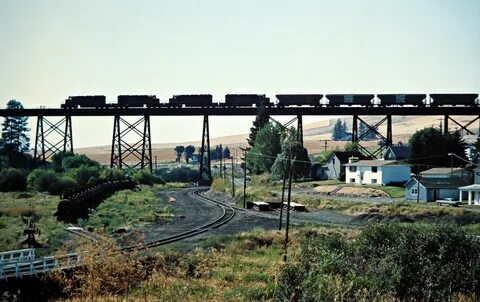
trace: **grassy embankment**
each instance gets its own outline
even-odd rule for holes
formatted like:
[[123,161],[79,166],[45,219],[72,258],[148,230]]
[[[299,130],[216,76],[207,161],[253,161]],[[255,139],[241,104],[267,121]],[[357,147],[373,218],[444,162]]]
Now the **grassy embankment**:
[[[40,230],[40,235],[36,237],[39,242],[47,244],[49,248],[40,253],[49,253],[59,248],[70,235],[64,228],[66,224],[57,221],[54,216],[60,197],[37,192],[14,192],[12,193],[0,193],[0,251],[22,248],[20,243],[24,240],[23,230],[27,227],[22,221],[22,217],[34,218],[36,225]],[[184,184],[174,184],[156,185],[152,187],[140,186],[140,190],[136,191],[127,190],[118,192],[101,203],[93,214],[86,220],[79,220],[78,224],[83,227],[91,229],[96,232],[108,233],[120,228],[128,229],[142,223],[154,222],[155,214],[170,213],[171,209],[166,201],[161,201],[155,194],[159,191],[185,187]]]

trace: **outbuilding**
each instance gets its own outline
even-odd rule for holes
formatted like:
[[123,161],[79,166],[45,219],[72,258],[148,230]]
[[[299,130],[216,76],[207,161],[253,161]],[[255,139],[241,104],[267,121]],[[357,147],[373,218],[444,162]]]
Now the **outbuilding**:
[[442,200],[449,198],[457,200],[459,197],[459,187],[465,186],[469,184],[468,180],[460,177],[444,178],[435,178],[431,177],[425,178],[420,178],[414,177],[408,181],[405,186],[405,196],[406,200],[424,202]]
[[345,165],[345,182],[352,184],[379,184],[383,185],[396,184],[402,184],[406,182],[410,179],[411,171],[409,164],[402,163],[392,160],[359,160],[351,158],[349,163]]

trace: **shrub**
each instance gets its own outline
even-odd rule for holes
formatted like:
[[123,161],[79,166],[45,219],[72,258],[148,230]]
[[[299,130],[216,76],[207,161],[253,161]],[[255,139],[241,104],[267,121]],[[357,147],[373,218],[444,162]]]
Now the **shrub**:
[[52,167],[55,171],[59,172],[63,171],[63,160],[69,157],[75,156],[74,155],[74,153],[70,152],[67,151],[67,152],[62,151],[52,155],[51,159]]
[[187,167],[182,167],[178,168],[175,168],[169,171],[167,170],[162,171],[158,173],[162,179],[168,182],[194,182],[198,181],[198,170]]
[[74,188],[76,185],[76,183],[74,179],[68,176],[63,176],[59,178],[54,182],[53,182],[49,185],[48,190],[49,194],[54,195],[59,195],[66,191],[68,189]]
[[56,172],[50,169],[35,169],[37,170],[33,170],[28,176],[28,180],[27,178],[29,188],[43,192],[43,191],[47,191],[50,185],[51,184],[56,182],[57,181],[57,177]]
[[299,301],[314,301],[320,296],[322,301],[334,301],[338,300],[353,301],[396,301],[448,301],[456,295],[479,296],[480,290],[477,285],[480,280],[480,242],[473,237],[467,235],[456,226],[437,226],[390,224],[374,224],[366,227],[355,242],[350,242],[337,236],[313,234],[307,238],[298,257],[298,264],[288,265],[283,269],[276,300],[281,300],[294,294]]
[[116,169],[106,168],[102,170],[100,174],[100,178],[102,182],[109,181],[118,181],[127,179],[127,177],[123,169]]
[[80,166],[80,167],[72,169],[68,172],[68,175],[72,177],[77,182],[78,186],[84,186],[90,184],[94,184],[98,182],[99,181],[100,171],[100,167],[92,166]]
[[6,192],[9,191],[25,191],[27,187],[27,180],[26,173],[22,170],[14,168],[8,168],[0,171],[0,191]]
[[77,154],[69,156],[68,156],[62,159],[62,166],[64,170],[79,168],[83,166],[92,167],[100,167],[100,164],[96,161],[92,160],[85,155],[81,154]]
[[138,170],[133,173],[132,178],[138,182],[140,184],[150,185],[157,184],[165,184],[165,182],[159,177],[153,174],[147,170]]

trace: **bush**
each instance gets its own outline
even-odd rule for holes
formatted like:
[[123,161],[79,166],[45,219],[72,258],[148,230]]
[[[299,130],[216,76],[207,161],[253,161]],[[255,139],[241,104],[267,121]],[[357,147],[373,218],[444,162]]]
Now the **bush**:
[[28,181],[28,187],[35,190],[42,192],[47,191],[50,185],[51,184],[56,182],[57,181],[57,177],[56,172],[50,169],[36,169],[31,172],[28,176],[27,183]]
[[48,193],[52,195],[59,195],[66,191],[68,189],[74,188],[76,185],[76,183],[74,179],[68,176],[63,176],[59,178],[55,181],[56,182],[51,183],[48,188]]
[[473,237],[467,235],[457,227],[449,226],[405,225],[399,224],[374,224],[366,227],[355,242],[351,242],[337,236],[327,235],[313,235],[307,238],[298,257],[299,264],[289,265],[283,270],[276,299],[281,300],[287,296],[296,295],[298,300],[307,301],[316,301],[320,296],[322,301],[334,301],[342,299],[346,301],[396,301],[450,301],[452,297],[459,295],[476,296],[480,295],[480,289],[477,285],[480,280],[480,242]]
[[102,182],[111,181],[118,181],[127,179],[127,175],[125,174],[124,170],[120,169],[116,169],[106,168],[107,169],[103,169],[100,174],[100,178]]
[[8,168],[0,171],[0,191],[4,192],[13,191],[25,191],[27,187],[27,180],[26,173],[22,170],[14,168]]
[[188,167],[182,167],[178,168],[175,168],[169,171],[167,170],[160,171],[159,176],[164,180],[168,182],[197,182],[198,180],[198,170],[196,169],[192,169]]
[[150,185],[157,184],[165,184],[165,182],[159,177],[153,174],[147,170],[138,170],[133,173],[132,178],[138,182],[140,184]]
[[80,167],[73,169],[70,170],[67,174],[73,178],[77,182],[78,186],[85,186],[91,184],[95,184],[99,182],[100,171],[100,167],[92,166],[80,166]]
[[92,160],[85,155],[81,154],[76,154],[74,155],[68,156],[62,159],[62,166],[64,170],[79,168],[83,166],[90,167],[94,167],[99,168],[100,164],[96,161]]

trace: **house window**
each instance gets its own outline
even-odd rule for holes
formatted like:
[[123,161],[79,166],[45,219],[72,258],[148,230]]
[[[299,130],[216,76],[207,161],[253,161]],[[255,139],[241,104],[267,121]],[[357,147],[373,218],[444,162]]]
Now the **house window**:
[[355,183],[355,178],[351,178],[350,181],[350,183]]
[[417,195],[418,193],[418,192],[417,188],[412,188],[411,191],[412,196],[413,195]]
[[376,184],[377,183],[377,179],[372,179],[371,182],[372,184]]
[[377,173],[377,167],[371,167],[371,172],[373,173]]
[[355,166],[349,166],[349,172],[356,172],[357,171],[357,167]]

